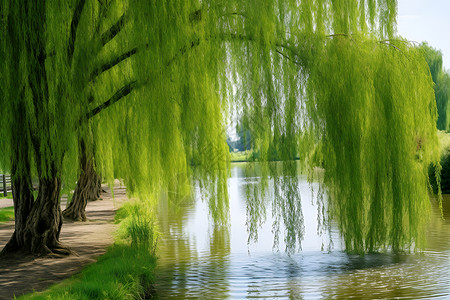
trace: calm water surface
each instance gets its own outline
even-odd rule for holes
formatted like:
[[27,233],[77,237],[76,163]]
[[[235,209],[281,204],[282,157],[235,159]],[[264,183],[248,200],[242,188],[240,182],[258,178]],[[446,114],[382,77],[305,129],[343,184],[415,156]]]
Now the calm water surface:
[[318,236],[317,231],[317,210],[314,192],[319,186],[308,184],[305,177],[299,177],[305,230],[302,251],[289,255],[284,250],[283,237],[280,238],[279,250],[273,249],[272,214],[270,206],[267,210],[266,220],[259,232],[258,242],[247,243],[246,210],[246,185],[254,184],[254,178],[246,177],[243,165],[233,165],[230,179],[228,183],[230,198],[230,219],[229,226],[214,226],[209,217],[208,204],[200,196],[180,207],[173,208],[166,204],[161,204],[159,210],[159,225],[162,233],[159,240],[157,279],[156,291],[159,298],[183,299],[187,298],[198,299],[229,299],[252,298],[285,299],[428,299],[433,298],[450,299],[450,212],[449,199],[444,198],[444,219],[440,219],[440,212],[434,206],[433,217],[428,230],[428,247],[423,254],[373,254],[362,257],[343,253],[337,232],[331,231],[333,251],[328,253],[329,235]]

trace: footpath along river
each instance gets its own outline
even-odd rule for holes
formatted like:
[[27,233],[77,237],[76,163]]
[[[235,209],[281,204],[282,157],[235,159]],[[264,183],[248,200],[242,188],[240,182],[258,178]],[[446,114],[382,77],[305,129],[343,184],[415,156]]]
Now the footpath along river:
[[[228,226],[214,226],[209,217],[208,204],[197,192],[195,199],[175,208],[161,203],[158,214],[161,234],[159,239],[156,293],[159,299],[171,298],[216,299],[264,298],[275,299],[432,299],[450,299],[450,198],[444,197],[444,220],[434,203],[432,218],[427,231],[428,247],[423,253],[397,254],[370,254],[363,256],[349,255],[344,252],[336,230],[321,236],[317,233],[317,212],[316,199],[318,184],[308,184],[305,177],[299,176],[302,207],[304,218],[304,238],[301,251],[290,255],[284,251],[283,236],[280,237],[279,251],[273,249],[272,210],[269,204],[266,210],[266,220],[259,232],[258,242],[247,244],[247,221],[246,185],[255,184],[256,178],[245,176],[245,164],[233,164],[228,184],[229,192],[230,221]],[[330,233],[333,241],[333,250],[328,252]],[[269,185],[268,198],[272,195],[273,185]],[[271,203],[271,199],[266,199],[267,203]]]

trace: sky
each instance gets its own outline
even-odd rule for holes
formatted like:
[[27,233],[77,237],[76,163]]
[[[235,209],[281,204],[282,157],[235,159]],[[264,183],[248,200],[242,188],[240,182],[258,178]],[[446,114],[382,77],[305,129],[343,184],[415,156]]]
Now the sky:
[[398,0],[398,10],[397,29],[399,35],[411,41],[420,42],[427,41],[430,46],[441,51],[443,55],[443,65],[445,69],[450,71],[450,0]]

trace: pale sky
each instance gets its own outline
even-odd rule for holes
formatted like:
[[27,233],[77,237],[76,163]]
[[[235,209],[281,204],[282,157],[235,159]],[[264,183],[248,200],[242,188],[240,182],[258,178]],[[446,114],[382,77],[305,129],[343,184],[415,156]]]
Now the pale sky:
[[422,42],[426,40],[431,47],[441,50],[443,56],[443,64],[445,69],[450,71],[450,0],[398,0],[398,12],[397,27],[399,35],[411,41]]

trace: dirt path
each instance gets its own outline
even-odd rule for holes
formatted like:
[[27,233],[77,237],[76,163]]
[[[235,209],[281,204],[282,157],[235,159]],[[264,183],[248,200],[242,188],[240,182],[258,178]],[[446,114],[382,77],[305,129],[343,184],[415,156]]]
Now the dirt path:
[[[71,248],[77,255],[56,259],[28,257],[0,258],[0,299],[11,299],[15,296],[19,296],[34,291],[41,291],[53,284],[70,277],[82,269],[85,265],[96,261],[97,257],[105,253],[107,247],[113,243],[113,233],[116,227],[113,221],[115,212],[126,199],[125,190],[117,185],[114,189],[115,200],[112,199],[109,188],[104,187],[106,193],[102,193],[102,200],[89,202],[86,211],[88,222],[72,222],[65,220],[60,237],[60,241]],[[0,248],[2,249],[14,231],[14,222],[0,224]],[[65,208],[65,201],[62,201],[62,208]]]

